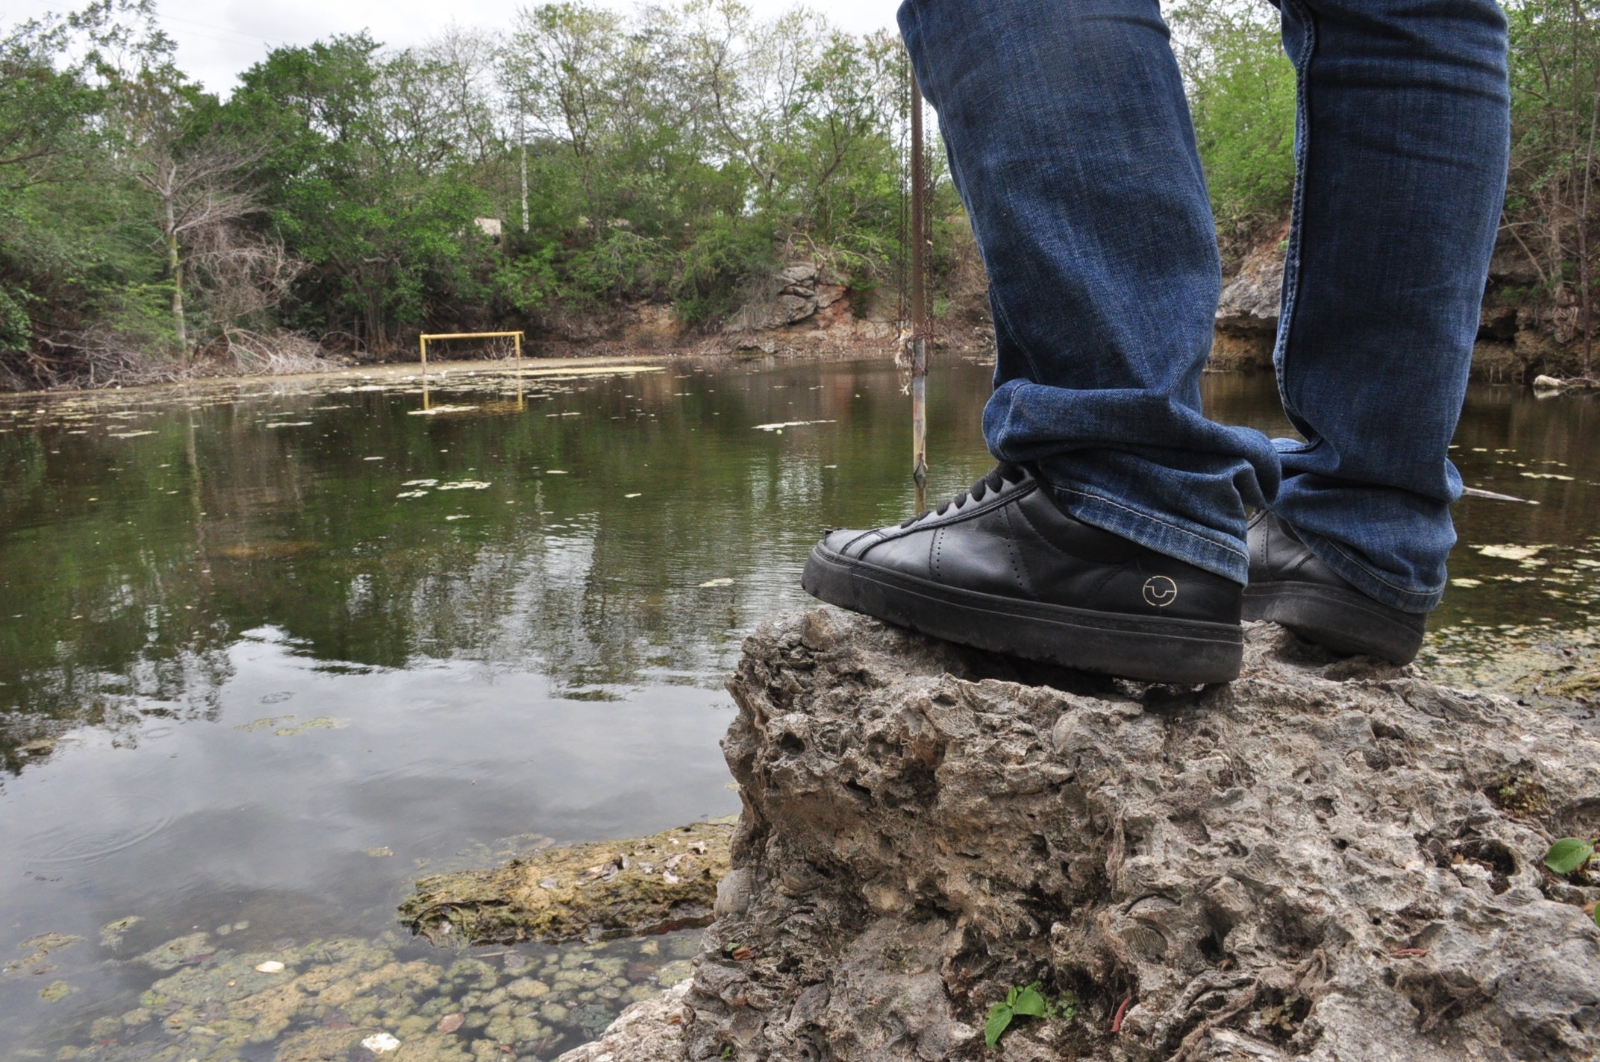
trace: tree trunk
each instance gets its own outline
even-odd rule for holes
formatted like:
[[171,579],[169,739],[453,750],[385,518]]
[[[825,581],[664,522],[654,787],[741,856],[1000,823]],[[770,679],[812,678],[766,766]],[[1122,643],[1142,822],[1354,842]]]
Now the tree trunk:
[[525,106],[519,102],[518,129],[518,136],[520,147],[520,194],[523,232],[528,234],[530,226],[526,138],[524,128],[524,118]]
[[169,271],[173,281],[173,290],[171,306],[176,342],[181,350],[187,351],[186,323],[183,296],[183,271],[172,201],[168,198],[165,203]]

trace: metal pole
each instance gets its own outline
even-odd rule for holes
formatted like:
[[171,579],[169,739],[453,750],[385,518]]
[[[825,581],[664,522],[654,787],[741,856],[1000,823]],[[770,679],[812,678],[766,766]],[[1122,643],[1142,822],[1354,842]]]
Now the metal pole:
[[523,406],[524,397],[523,388],[522,343],[523,333],[519,331],[514,334],[516,360],[517,396],[519,411]]
[[923,496],[927,475],[926,436],[926,407],[927,339],[929,328],[926,286],[927,224],[926,185],[922,95],[914,71],[910,79],[911,112],[912,254],[912,337],[911,341],[914,457],[913,477],[917,488],[919,510],[923,508]]

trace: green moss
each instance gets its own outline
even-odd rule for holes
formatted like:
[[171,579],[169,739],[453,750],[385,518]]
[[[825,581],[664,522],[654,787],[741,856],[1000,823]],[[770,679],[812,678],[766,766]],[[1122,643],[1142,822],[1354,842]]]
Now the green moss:
[[1546,814],[1550,809],[1549,796],[1543,785],[1534,778],[1508,773],[1500,777],[1490,788],[1488,794],[1494,804],[1514,816],[1521,818],[1534,818]]

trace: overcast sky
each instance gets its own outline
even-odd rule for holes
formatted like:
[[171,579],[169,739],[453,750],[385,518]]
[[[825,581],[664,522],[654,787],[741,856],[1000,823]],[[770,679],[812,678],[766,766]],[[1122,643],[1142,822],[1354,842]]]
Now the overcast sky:
[[[225,94],[233,88],[236,75],[263,57],[267,49],[285,44],[303,45],[334,34],[369,29],[375,38],[393,47],[421,44],[452,20],[464,26],[506,27],[519,3],[508,0],[456,0],[444,3],[415,0],[158,0],[162,24],[179,45],[179,65],[213,91]],[[821,12],[840,27],[859,34],[893,25],[898,0],[812,0],[805,5]],[[81,0],[0,0],[0,26],[53,11],[68,10],[83,6]],[[762,19],[795,7],[793,0],[744,0]],[[608,6],[628,11],[634,6],[629,0],[600,0]]]

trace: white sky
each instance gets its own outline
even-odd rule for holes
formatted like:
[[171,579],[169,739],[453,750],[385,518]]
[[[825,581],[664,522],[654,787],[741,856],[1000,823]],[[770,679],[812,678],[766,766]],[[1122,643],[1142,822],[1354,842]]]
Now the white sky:
[[[162,24],[179,45],[178,58],[181,68],[224,96],[234,87],[236,75],[263,57],[269,48],[285,44],[304,45],[337,33],[351,33],[366,29],[386,45],[401,47],[422,43],[453,20],[464,26],[501,27],[509,25],[519,0],[456,0],[451,4],[416,0],[158,0]],[[836,26],[860,34],[894,25],[899,0],[809,0],[805,5],[826,15]],[[82,0],[0,0],[0,27],[52,11],[70,10],[83,6]],[[744,0],[759,18],[769,18],[795,6],[794,0]],[[634,6],[629,0],[598,0],[610,7],[629,11]]]

